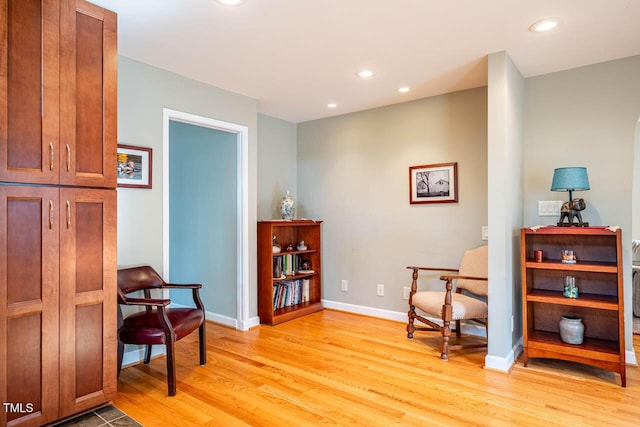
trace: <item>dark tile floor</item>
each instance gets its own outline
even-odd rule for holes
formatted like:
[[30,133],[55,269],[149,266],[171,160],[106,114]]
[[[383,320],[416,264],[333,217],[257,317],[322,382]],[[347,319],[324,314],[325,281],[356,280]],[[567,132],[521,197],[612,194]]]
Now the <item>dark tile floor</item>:
[[72,419],[54,425],[58,427],[139,427],[143,426],[112,405],[109,405],[88,413],[79,416]]

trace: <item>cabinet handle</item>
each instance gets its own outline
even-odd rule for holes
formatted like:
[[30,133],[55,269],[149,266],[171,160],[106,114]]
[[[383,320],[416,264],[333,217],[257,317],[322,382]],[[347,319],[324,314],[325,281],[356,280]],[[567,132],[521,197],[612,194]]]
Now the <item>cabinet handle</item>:
[[51,199],[49,202],[49,228],[50,230],[53,229],[54,217],[53,201]]
[[50,153],[50,170],[52,171],[54,167],[55,154],[54,153],[54,146],[52,142],[49,143]]
[[69,229],[71,224],[71,211],[70,202],[68,201],[66,202],[67,214],[67,222],[66,220],[67,229]]
[[66,167],[68,173],[70,169],[71,157],[71,152],[70,145],[68,144],[66,144],[66,148],[67,156]]

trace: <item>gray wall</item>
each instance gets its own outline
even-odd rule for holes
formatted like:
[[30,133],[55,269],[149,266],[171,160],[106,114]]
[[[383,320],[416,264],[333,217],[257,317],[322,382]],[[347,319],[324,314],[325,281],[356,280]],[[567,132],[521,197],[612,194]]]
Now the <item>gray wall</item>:
[[[256,228],[257,170],[257,100],[191,80],[163,70],[123,57],[119,57],[118,100],[118,141],[122,143],[153,148],[153,188],[149,190],[118,188],[118,265],[123,266],[149,264],[163,273],[163,249],[169,237],[163,235],[162,216],[163,186],[163,107],[246,126],[249,130],[248,150],[249,154],[249,239],[249,316],[257,316],[256,255]],[[236,282],[228,284],[228,293],[236,295]]]
[[632,186],[634,173],[634,141],[640,110],[640,56],[628,58],[545,75],[526,79],[525,91],[524,164],[524,225],[555,224],[557,217],[537,217],[537,200],[568,200],[568,193],[557,193],[549,191],[554,168],[566,166],[587,166],[591,190],[573,194],[585,199],[587,207],[583,213],[583,219],[593,225],[616,225],[622,227],[625,274],[625,320],[627,350],[632,351],[631,293]]
[[[259,219],[281,219],[280,203],[284,194],[289,191],[294,201],[298,201],[297,194],[297,125],[283,120],[260,114],[258,114],[258,191],[257,210]],[[301,217],[300,212],[297,212],[296,219]]]
[[[170,269],[171,281],[175,283],[201,283],[203,287],[200,292],[206,311],[233,318],[237,318],[235,286],[229,286],[237,283],[237,150],[237,134],[179,122],[171,121],[170,126],[169,172],[170,226]],[[173,303],[194,307],[191,291],[171,291],[171,298]]]
[[[407,265],[457,267],[465,249],[481,246],[481,227],[487,224],[487,88],[478,88],[346,115],[298,124],[298,192],[299,204],[306,217],[325,221],[323,227],[323,298],[330,301],[406,313],[407,301],[402,299],[402,288],[410,285],[411,280]],[[459,203],[409,205],[409,166],[458,162]],[[376,296],[377,283],[385,284],[385,297]],[[349,280],[349,292],[340,292],[341,279]],[[438,276],[434,275],[428,285],[440,287]]]
[[522,180],[523,154],[523,114],[524,80],[506,52],[490,54],[488,60],[488,141],[489,257],[489,345],[485,363],[487,367],[503,370],[509,370],[516,356],[517,348],[516,344],[521,316],[520,301],[520,285],[519,230],[522,226],[522,211],[523,189]]

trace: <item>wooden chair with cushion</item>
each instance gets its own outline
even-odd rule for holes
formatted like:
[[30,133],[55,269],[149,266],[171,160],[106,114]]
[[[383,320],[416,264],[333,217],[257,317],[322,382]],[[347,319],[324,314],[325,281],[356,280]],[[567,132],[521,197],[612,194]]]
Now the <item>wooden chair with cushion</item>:
[[[451,330],[451,323],[455,321],[455,332],[458,339],[461,335],[461,320],[468,320],[477,322],[484,325],[487,331],[488,308],[487,304],[488,278],[488,246],[482,246],[475,249],[466,251],[461,262],[459,269],[422,267],[410,266],[406,268],[412,270],[412,281],[409,302],[407,337],[412,340],[415,330],[421,330],[440,331],[442,336],[441,351],[441,358],[447,361],[449,351],[465,348],[473,348],[486,347],[486,339],[482,339],[479,344],[477,339],[464,345],[461,340],[455,345],[450,344]],[[439,277],[445,282],[446,291],[418,291],[418,279],[420,271],[440,271],[446,273]],[[417,320],[428,326],[418,327],[413,323]],[[435,321],[436,318],[440,320],[441,324]]]
[[[200,365],[206,365],[205,318],[205,311],[199,295],[200,284],[170,284],[165,282],[151,266],[142,266],[118,270],[118,294],[119,304],[131,306],[144,306],[145,310],[131,314],[121,320],[118,333],[121,348],[119,354],[118,373],[122,363],[122,348],[124,344],[146,345],[144,363],[149,364],[152,346],[164,344],[166,348],[166,355],[168,386],[168,394],[173,397],[176,393],[175,358],[174,343],[197,329],[199,330]],[[151,298],[151,290],[155,289],[191,289],[195,308],[168,308],[171,299],[159,299]],[[130,297],[126,295],[142,290],[145,298]]]

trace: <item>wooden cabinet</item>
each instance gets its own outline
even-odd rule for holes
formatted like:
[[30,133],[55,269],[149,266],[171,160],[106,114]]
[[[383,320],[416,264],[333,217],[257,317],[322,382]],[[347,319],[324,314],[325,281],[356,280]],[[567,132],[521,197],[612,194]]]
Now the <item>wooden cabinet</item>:
[[116,261],[116,118],[117,92],[116,15],[82,0],[0,0],[0,123],[0,401],[4,403],[0,416],[0,425],[43,425],[105,403],[115,397],[117,348],[116,325],[117,266]]
[[[522,282],[524,361],[526,367],[529,358],[552,358],[573,361],[599,367],[620,373],[622,387],[626,386],[624,323],[623,279],[621,237],[621,229],[598,227],[572,228],[558,227],[544,227],[535,229],[521,229]],[[559,332],[559,323],[563,315],[568,314],[581,318],[584,325],[584,339],[582,344],[569,344],[562,341]],[[578,298],[569,298],[562,295],[566,276],[574,277],[578,288]],[[578,260],[573,264],[562,262],[561,250],[573,250]],[[535,261],[534,251],[542,250],[542,261]]]
[[0,34],[6,41],[0,48],[0,181],[47,184],[59,184],[110,188],[116,186],[116,147],[110,141],[116,141],[117,123],[117,90],[116,15],[82,0],[1,0]]
[[[321,295],[322,282],[321,277],[321,221],[303,220],[291,221],[259,221],[257,234],[258,242],[258,312],[261,323],[275,325],[311,313],[322,310]],[[275,254],[272,248],[273,236],[281,247],[281,252]],[[282,276],[274,278],[274,266],[281,266]],[[305,271],[301,271],[304,260],[311,264]],[[307,249],[298,250],[297,246],[303,240]],[[292,245],[293,251],[286,251],[287,245]]]

